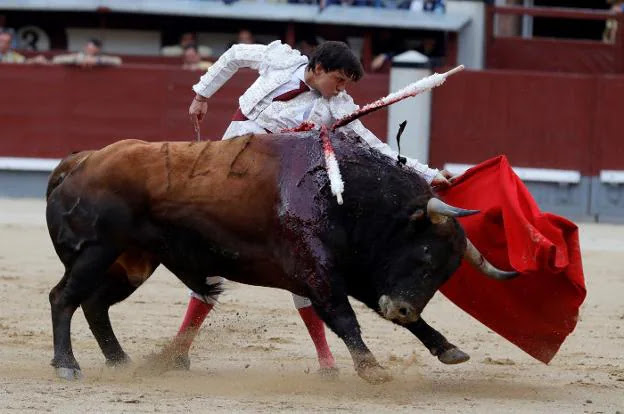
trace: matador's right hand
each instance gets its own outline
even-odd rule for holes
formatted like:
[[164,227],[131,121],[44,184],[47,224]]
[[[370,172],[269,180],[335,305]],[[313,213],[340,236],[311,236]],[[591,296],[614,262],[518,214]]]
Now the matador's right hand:
[[207,98],[200,95],[196,95],[193,99],[190,105],[189,110],[189,114],[191,122],[196,130],[199,128],[199,122],[201,122],[207,112]]

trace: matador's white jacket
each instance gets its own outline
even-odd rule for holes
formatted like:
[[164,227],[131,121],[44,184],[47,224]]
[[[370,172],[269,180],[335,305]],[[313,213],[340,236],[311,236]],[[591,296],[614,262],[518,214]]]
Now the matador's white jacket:
[[[193,87],[195,92],[205,97],[211,97],[240,67],[247,67],[258,71],[260,76],[239,99],[240,111],[252,122],[244,121],[244,123],[233,121],[223,137],[228,138],[251,132],[264,132],[263,130],[278,132],[283,129],[297,127],[303,119],[310,121],[319,127],[323,125],[330,126],[336,120],[359,108],[345,91],[329,99],[324,98],[316,91],[306,92],[294,99],[284,102],[274,102],[273,98],[289,89],[288,84],[298,84],[297,75],[301,78],[309,59],[278,40],[267,45],[250,45],[242,44],[234,45],[216,61]],[[357,119],[344,127],[351,130],[364,139],[371,147],[396,160],[398,153],[381,141]],[[430,183],[438,171],[418,162],[414,159],[407,158],[407,165],[418,172]],[[253,123],[257,124],[258,130],[248,127]]]

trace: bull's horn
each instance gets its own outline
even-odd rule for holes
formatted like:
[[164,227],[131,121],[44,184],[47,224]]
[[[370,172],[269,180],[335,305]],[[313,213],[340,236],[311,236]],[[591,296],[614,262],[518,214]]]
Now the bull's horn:
[[513,271],[504,271],[497,268],[487,261],[483,256],[471,242],[467,237],[466,240],[467,244],[464,256],[467,260],[469,262],[485,275],[493,279],[500,280],[505,280],[513,278],[517,276],[519,272]]
[[458,208],[447,204],[437,198],[433,197],[428,201],[427,206],[427,212],[430,218],[433,223],[440,223],[445,221],[445,217],[461,217],[475,214],[479,212],[479,210],[471,210]]

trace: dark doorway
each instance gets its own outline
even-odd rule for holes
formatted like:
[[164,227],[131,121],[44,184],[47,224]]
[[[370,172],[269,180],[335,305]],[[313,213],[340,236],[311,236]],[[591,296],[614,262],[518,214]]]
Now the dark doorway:
[[[584,39],[601,40],[605,26],[605,22],[598,20],[557,19],[550,18],[534,18],[533,25],[533,36],[538,37],[551,37],[577,39]],[[610,7],[606,0],[534,0],[534,6],[559,7],[566,7],[584,9],[609,9]]]

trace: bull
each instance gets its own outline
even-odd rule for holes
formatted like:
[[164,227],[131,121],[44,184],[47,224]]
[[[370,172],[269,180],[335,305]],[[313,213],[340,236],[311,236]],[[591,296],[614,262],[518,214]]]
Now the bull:
[[464,256],[494,279],[508,279],[516,273],[494,269],[467,240],[456,216],[476,213],[446,205],[436,198],[423,177],[373,150],[357,136],[332,133],[331,137],[345,183],[344,204],[339,206],[331,194],[317,131],[259,136],[249,135],[226,141],[150,143],[136,140],[122,140],[97,151],[77,153],[65,159],[52,173],[48,186],[46,216],[49,235],[66,272],[50,293],[54,349],[52,364],[61,378],[76,379],[82,375],[71,348],[70,325],[75,310],[80,306],[109,365],[130,360],[115,337],[108,314],[109,306],[128,297],[161,263],[196,293],[209,296],[221,290],[219,285],[207,283],[207,276],[220,275],[241,283],[279,288],[310,298],[318,315],[346,344],[358,374],[372,384],[390,379],[362,340],[358,322],[348,299],[349,295],[415,334],[435,355],[445,354],[452,359],[460,351],[420,317],[422,310],[442,284],[455,272]]

